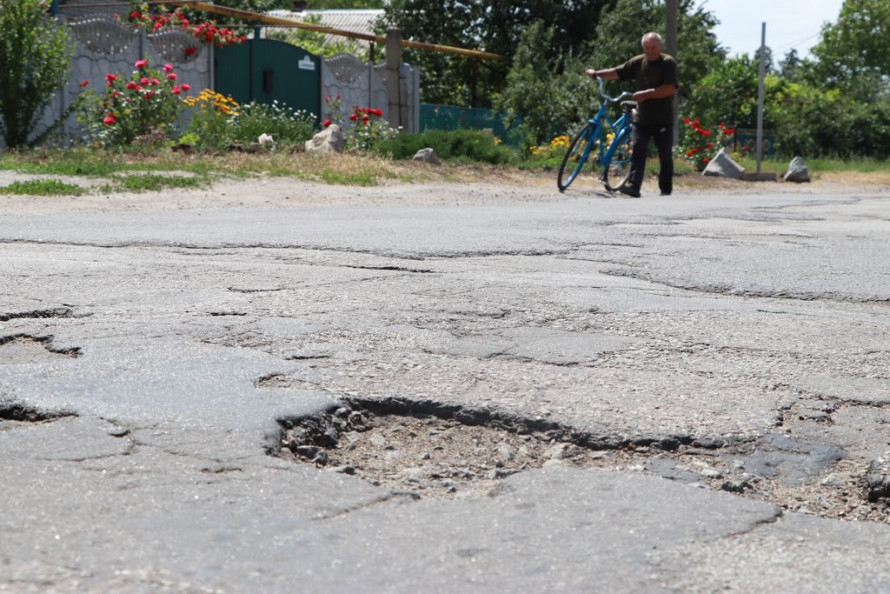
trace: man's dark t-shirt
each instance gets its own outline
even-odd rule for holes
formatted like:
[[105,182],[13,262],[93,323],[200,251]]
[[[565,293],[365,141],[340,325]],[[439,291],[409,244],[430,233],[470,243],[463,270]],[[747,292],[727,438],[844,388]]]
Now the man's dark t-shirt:
[[[672,56],[662,53],[657,60],[650,62],[643,55],[635,56],[616,69],[619,79],[624,81],[635,80],[637,90],[653,89],[665,84],[671,84],[678,87],[677,64]],[[670,125],[674,124],[673,105],[673,96],[659,99],[650,99],[639,103],[638,110],[638,123],[646,125]]]

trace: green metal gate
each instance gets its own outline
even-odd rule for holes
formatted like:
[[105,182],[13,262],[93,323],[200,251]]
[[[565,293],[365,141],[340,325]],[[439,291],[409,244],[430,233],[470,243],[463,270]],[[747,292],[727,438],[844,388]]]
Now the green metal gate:
[[216,92],[232,96],[237,102],[244,104],[254,101],[267,104],[277,101],[293,109],[303,110],[320,118],[321,112],[321,59],[291,44],[275,40],[261,39],[251,39],[243,43],[216,49],[214,68]]

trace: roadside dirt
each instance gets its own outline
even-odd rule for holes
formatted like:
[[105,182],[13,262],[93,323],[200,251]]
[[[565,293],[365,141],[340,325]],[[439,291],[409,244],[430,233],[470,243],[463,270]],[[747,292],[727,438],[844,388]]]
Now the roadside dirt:
[[[389,165],[400,177],[424,180],[416,183],[389,180],[372,187],[344,186],[298,180],[293,178],[258,175],[246,180],[225,179],[216,182],[209,188],[197,190],[175,190],[153,193],[90,193],[80,196],[57,197],[8,195],[0,197],[5,212],[22,214],[124,211],[159,211],[213,208],[298,208],[354,205],[359,206],[411,205],[421,206],[488,204],[502,202],[542,202],[567,200],[630,199],[617,194],[608,194],[595,179],[580,179],[564,194],[558,193],[553,172],[528,172],[505,168],[446,165],[437,168],[423,163],[402,162]],[[675,177],[675,197],[693,193],[705,193],[728,197],[733,195],[766,193],[845,194],[868,193],[890,193],[890,174],[826,174],[813,174],[813,182],[800,184],[777,181],[745,181],[688,174]],[[0,171],[0,186],[32,179],[49,178],[96,190],[105,180],[76,177],[37,175]],[[657,198],[657,181],[650,175],[643,187],[643,198]],[[170,171],[168,175],[188,176],[188,173]]]

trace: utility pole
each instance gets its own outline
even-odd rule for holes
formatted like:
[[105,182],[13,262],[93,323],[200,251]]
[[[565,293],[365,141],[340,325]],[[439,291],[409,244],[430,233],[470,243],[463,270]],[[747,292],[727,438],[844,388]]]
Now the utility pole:
[[[667,53],[678,60],[678,0],[666,0],[666,21],[665,25]],[[673,136],[673,144],[676,146],[678,139],[679,116],[678,111],[678,95],[676,92],[673,97],[673,113],[674,117]]]
[[759,176],[761,169],[763,152],[762,148],[763,142],[763,118],[765,95],[766,48],[766,22],[763,21],[760,51],[759,70],[758,105],[756,139],[756,172]]

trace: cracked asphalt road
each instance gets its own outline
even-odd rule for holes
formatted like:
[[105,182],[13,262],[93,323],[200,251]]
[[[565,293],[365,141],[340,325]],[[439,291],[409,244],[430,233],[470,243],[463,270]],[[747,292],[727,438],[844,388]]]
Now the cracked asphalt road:
[[[0,501],[0,591],[459,591],[765,591],[875,592],[890,584],[886,502],[875,502],[859,523],[837,519],[816,499],[825,488],[863,499],[865,466],[890,452],[890,264],[890,194],[880,187],[825,191],[809,185],[793,192],[690,192],[669,198],[605,199],[588,189],[561,196],[548,186],[509,187],[493,184],[336,188],[285,180],[164,196],[10,199],[0,216]],[[415,499],[394,488],[278,456],[283,422],[315,415],[353,399],[430,402],[551,423],[629,450],[597,469],[555,465],[508,475],[490,492],[450,500]],[[721,464],[679,457],[669,464],[644,443],[706,444]],[[795,503],[762,496],[766,484],[797,490]],[[717,472],[733,472],[738,493],[710,488]]]

